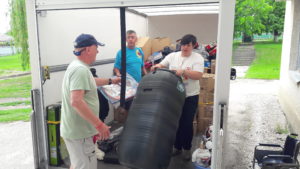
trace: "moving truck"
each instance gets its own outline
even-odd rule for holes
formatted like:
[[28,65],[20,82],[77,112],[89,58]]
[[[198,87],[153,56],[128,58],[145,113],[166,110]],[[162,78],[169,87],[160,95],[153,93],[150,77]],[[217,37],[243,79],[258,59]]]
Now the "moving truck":
[[[48,140],[49,132],[48,128],[49,124],[55,124],[55,117],[51,121],[47,114],[47,109],[51,106],[61,101],[61,86],[64,73],[68,65],[76,57],[72,54],[73,46],[73,42],[78,35],[82,33],[88,33],[94,35],[96,39],[106,44],[106,47],[100,47],[96,62],[92,65],[97,71],[98,76],[103,77],[108,77],[112,76],[113,63],[117,52],[121,47],[121,32],[127,29],[132,29],[136,31],[139,37],[167,37],[171,39],[173,43],[187,33],[191,33],[197,36],[199,43],[204,44],[217,41],[218,50],[216,63],[216,73],[213,124],[215,124],[213,130],[213,148],[212,169],[223,169],[223,152],[226,135],[227,109],[228,105],[230,68],[231,62],[235,0],[150,0],[125,0],[121,1],[117,0],[27,0],[26,2],[30,57],[32,77],[32,97],[33,111],[31,117],[35,168],[47,169],[63,168],[60,166],[54,166],[50,165],[50,161],[49,152],[52,152]],[[113,119],[113,112],[110,112],[108,117],[105,122],[110,123]],[[125,18],[121,17],[125,14]]]

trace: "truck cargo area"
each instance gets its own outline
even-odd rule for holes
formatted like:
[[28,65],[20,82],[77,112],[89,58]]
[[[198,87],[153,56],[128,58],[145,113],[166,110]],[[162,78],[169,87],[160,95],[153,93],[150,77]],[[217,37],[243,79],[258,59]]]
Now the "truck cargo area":
[[[234,1],[227,2],[220,0],[191,0],[183,1],[177,0],[160,2],[158,1],[121,1],[69,0],[64,2],[57,0],[26,0],[29,41],[31,69],[32,75],[32,95],[33,111],[31,119],[35,161],[35,168],[46,168],[55,169],[66,168],[66,166],[55,166],[49,165],[49,148],[47,122],[47,107],[56,104],[61,101],[61,86],[64,73],[69,63],[76,58],[72,55],[73,47],[73,42],[76,36],[82,33],[88,33],[93,35],[101,42],[105,43],[105,47],[100,47],[96,61],[91,67],[95,68],[99,77],[107,78],[112,76],[113,65],[116,54],[121,47],[121,41],[120,8],[126,8],[126,30],[130,29],[135,30],[139,38],[165,38],[169,39],[171,44],[176,44],[176,40],[180,39],[184,34],[194,34],[197,38],[199,44],[209,44],[216,41],[218,48],[218,56],[215,63],[215,73],[213,86],[214,90],[210,91],[211,97],[211,101],[202,101],[211,105],[211,110],[210,122],[214,124],[219,124],[214,126],[213,147],[213,160],[211,169],[222,169],[222,158],[223,142],[226,132],[226,128],[227,108],[229,91],[230,63],[233,26],[234,8]],[[196,168],[191,161],[187,162],[182,160],[180,156],[173,157],[168,168],[171,169]],[[98,168],[113,169],[126,169],[126,167],[120,165],[108,164],[98,160]],[[114,108],[110,104],[110,112],[104,123],[110,124],[114,124]],[[192,150],[198,148],[201,136],[200,132],[194,137]],[[151,48],[149,53],[154,53]]]

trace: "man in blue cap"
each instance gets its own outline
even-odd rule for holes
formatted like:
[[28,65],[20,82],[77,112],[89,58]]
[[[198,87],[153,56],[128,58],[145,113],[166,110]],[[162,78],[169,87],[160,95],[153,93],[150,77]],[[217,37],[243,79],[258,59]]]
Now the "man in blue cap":
[[71,166],[72,169],[97,169],[97,160],[95,154],[95,145],[92,138],[96,135],[101,140],[109,138],[110,134],[109,127],[98,118],[99,114],[99,104],[97,92],[97,86],[105,85],[113,83],[119,83],[120,78],[111,79],[97,78],[93,77],[90,71],[89,65],[95,61],[98,50],[98,46],[104,46],[104,44],[97,41],[92,35],[86,34],[81,34],[76,39],[74,43],[74,49],[73,53],[77,56],[77,59],[71,62],[66,71],[63,79],[62,88],[62,104],[61,123],[60,132],[66,144],[70,156]]

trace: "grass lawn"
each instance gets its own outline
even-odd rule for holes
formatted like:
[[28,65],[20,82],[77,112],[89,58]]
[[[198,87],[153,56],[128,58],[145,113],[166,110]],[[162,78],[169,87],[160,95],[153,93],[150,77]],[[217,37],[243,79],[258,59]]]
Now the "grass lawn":
[[26,108],[28,109],[20,109],[4,110],[0,110],[0,122],[9,122],[21,120],[25,121],[29,121],[30,118],[31,108]]
[[256,54],[256,58],[251,65],[248,70],[246,74],[245,78],[260,79],[279,79],[280,74],[280,70],[281,56],[282,43],[268,42],[256,42],[255,45]]
[[11,106],[26,105],[31,105],[31,101],[16,101],[16,102],[2,103],[0,103],[0,107]]
[[[22,69],[20,57],[20,54],[14,54],[16,55],[4,56],[0,57],[0,76],[7,74],[12,71],[23,71]],[[26,70],[24,71],[26,71],[30,70],[28,69]]]
[[30,97],[31,83],[31,77],[29,74],[28,76],[24,76],[10,79],[4,80],[0,80],[0,98],[26,98]]
[[[31,76],[29,75],[25,76],[14,78],[4,80],[0,80],[0,98],[29,98],[30,96],[31,84]],[[21,65],[20,54],[15,54],[17,55],[5,56],[0,57],[0,76],[10,75],[13,74],[24,71],[24,70],[23,70]],[[29,117],[31,110],[31,108],[24,108],[22,109],[4,110],[0,110],[0,122],[8,122],[20,120],[28,121],[30,117]],[[0,107],[10,106],[27,105],[31,105],[30,101],[15,101],[17,102],[2,103],[1,102]],[[27,71],[30,69],[26,69],[25,71]]]

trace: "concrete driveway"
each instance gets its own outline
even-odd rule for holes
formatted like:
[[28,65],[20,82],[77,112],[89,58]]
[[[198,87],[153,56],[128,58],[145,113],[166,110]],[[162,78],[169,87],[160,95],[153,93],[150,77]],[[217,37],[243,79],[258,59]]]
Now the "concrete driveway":
[[34,169],[32,144],[31,129],[30,122],[26,122],[18,121],[19,122],[7,123],[0,123],[0,137],[1,135],[0,144],[0,168],[3,169]]
[[252,168],[251,163],[253,156],[255,146],[259,143],[270,143],[283,144],[286,134],[278,134],[277,132],[281,130],[287,130],[287,122],[278,101],[278,94],[279,80],[261,80],[239,79],[231,82],[230,91],[229,113],[228,120],[228,133],[225,159],[226,169],[245,169]]

